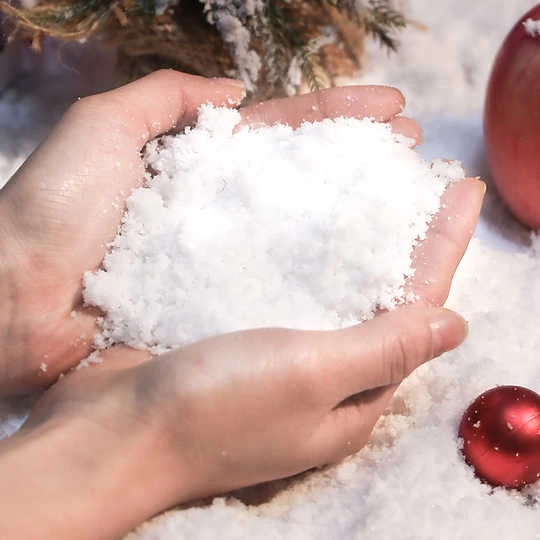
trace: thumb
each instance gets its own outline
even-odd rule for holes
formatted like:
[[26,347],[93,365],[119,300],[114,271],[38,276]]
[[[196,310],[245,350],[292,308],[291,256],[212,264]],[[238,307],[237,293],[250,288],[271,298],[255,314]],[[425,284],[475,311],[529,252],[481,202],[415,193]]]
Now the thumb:
[[328,388],[333,394],[330,398],[339,403],[348,397],[373,388],[398,384],[420,365],[458,346],[465,338],[468,330],[465,320],[455,312],[441,308],[427,308],[423,305],[412,305],[399,307],[395,311],[383,313],[359,325],[339,331],[319,334],[318,353],[319,373],[323,374]]

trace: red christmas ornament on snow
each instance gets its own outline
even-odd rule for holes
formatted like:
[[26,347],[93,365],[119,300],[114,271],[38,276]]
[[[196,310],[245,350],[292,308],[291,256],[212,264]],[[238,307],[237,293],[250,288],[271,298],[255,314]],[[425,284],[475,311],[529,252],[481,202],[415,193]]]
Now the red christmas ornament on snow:
[[511,488],[519,488],[537,481],[540,477],[540,396],[531,390],[517,386],[500,386],[481,394],[468,408],[465,412],[459,428],[459,434],[463,441],[463,453],[466,460],[474,469],[478,478],[494,486],[503,486]]
[[540,4],[537,4],[517,22],[503,43],[494,64],[487,90],[484,119],[484,128],[486,151],[494,181],[500,194],[510,209],[521,222],[532,229],[540,228],[540,126],[538,115],[540,108],[540,36],[533,27],[526,25],[540,19]]

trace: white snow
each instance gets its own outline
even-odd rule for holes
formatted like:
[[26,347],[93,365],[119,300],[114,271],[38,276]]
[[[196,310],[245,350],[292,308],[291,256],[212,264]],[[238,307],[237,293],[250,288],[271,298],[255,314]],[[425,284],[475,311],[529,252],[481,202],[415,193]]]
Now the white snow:
[[[427,365],[410,378],[392,403],[391,412],[380,421],[369,446],[342,464],[291,481],[275,483],[234,496],[217,498],[210,504],[174,510],[148,523],[128,536],[129,540],[207,539],[219,537],[226,540],[250,538],[308,540],[360,539],[445,540],[540,538],[540,484],[519,493],[498,489],[493,491],[476,480],[460,456],[456,430],[463,410],[478,394],[497,384],[520,384],[540,393],[540,279],[540,236],[525,230],[511,218],[490,186],[479,228],[455,279],[449,303],[469,320],[470,336],[462,347]],[[480,175],[489,180],[482,140],[482,103],[490,67],[503,38],[520,17],[537,4],[537,0],[492,0],[488,3],[465,0],[408,0],[409,18],[424,24],[425,31],[412,26],[402,36],[402,50],[391,57],[369,45],[369,64],[360,82],[390,84],[402,88],[408,100],[407,112],[418,118],[425,129],[425,142],[420,150],[428,160],[440,156],[463,160],[471,175]],[[28,101],[23,106],[3,96],[0,100],[0,184],[24,157],[33,143],[36,123],[43,129],[48,124],[39,122],[39,106]],[[4,405],[0,432],[7,434],[17,428],[23,418],[27,404]],[[11,122],[12,111],[20,111],[19,127]],[[13,141],[18,138],[24,142],[20,149]],[[9,124],[8,140],[2,138]]]
[[260,0],[251,0],[247,2],[227,3],[220,0],[201,0],[210,23],[215,25],[223,40],[228,46],[238,72],[238,76],[249,91],[255,89],[261,67],[261,59],[259,53],[253,49],[249,30],[242,21],[256,13],[263,13],[266,5]]
[[92,365],[95,365],[103,363],[103,359],[96,350],[80,362],[74,369],[77,371],[81,369],[86,368]]
[[285,327],[303,329],[336,329],[371,318],[377,308],[390,309],[403,300],[405,278],[412,275],[410,256],[415,241],[423,236],[449,181],[464,178],[461,166],[439,160],[430,165],[408,146],[410,141],[392,133],[389,125],[364,120],[340,118],[301,126],[296,131],[285,125],[233,131],[241,116],[235,111],[202,107],[198,126],[176,137],[170,136],[147,147],[146,163],[157,173],[129,197],[122,227],[99,272],[85,275],[85,301],[105,311],[101,343],[125,343],[159,353],[217,334],[257,327]]
[[540,20],[534,20],[531,18],[527,18],[523,24],[526,31],[531,37],[540,36]]

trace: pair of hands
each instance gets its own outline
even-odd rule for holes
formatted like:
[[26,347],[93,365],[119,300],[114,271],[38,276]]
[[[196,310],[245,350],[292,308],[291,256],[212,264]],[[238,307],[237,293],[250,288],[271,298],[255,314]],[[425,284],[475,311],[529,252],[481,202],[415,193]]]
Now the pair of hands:
[[[261,329],[218,336],[153,359],[148,353],[119,346],[99,354],[105,363],[69,373],[42,395],[21,431],[0,445],[0,467],[10,499],[1,503],[10,519],[0,527],[5,536],[38,537],[25,517],[30,499],[35,522],[51,536],[79,538],[113,538],[176,503],[290,475],[337,460],[362,448],[398,384],[419,365],[458,345],[466,335],[466,323],[457,315],[443,308],[455,270],[467,246],[480,210],[484,185],[469,178],[448,187],[443,208],[414,254],[415,276],[408,285],[420,300],[357,326],[333,332],[308,332],[278,329]],[[91,352],[98,313],[82,304],[81,281],[84,271],[97,269],[119,226],[126,196],[142,183],[144,170],[139,151],[146,142],[162,133],[194,122],[201,102],[230,107],[243,99],[243,88],[234,81],[196,77],[163,70],[111,92],[83,99],[72,106],[58,126],[0,193],[0,390],[4,395],[22,393],[47,386]],[[396,89],[377,87],[348,87],[242,108],[243,121],[250,124],[284,122],[292,125],[341,115],[373,118],[418,141],[421,131],[413,121],[399,116],[404,100]],[[50,511],[51,500],[63,507],[62,515]],[[13,471],[27,470],[26,485]],[[36,463],[48,462],[46,475]]]

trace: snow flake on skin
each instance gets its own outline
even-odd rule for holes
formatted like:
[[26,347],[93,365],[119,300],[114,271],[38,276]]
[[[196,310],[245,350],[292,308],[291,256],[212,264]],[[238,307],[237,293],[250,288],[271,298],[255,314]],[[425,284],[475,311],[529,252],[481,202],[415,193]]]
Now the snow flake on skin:
[[534,20],[530,18],[523,23],[523,25],[528,35],[532,36],[530,37],[535,37],[540,36],[540,20]]
[[96,351],[92,353],[88,356],[88,357],[82,360],[77,366],[72,369],[72,371],[78,371],[81,369],[89,367],[89,366],[103,363],[103,358],[98,355],[100,354]]

